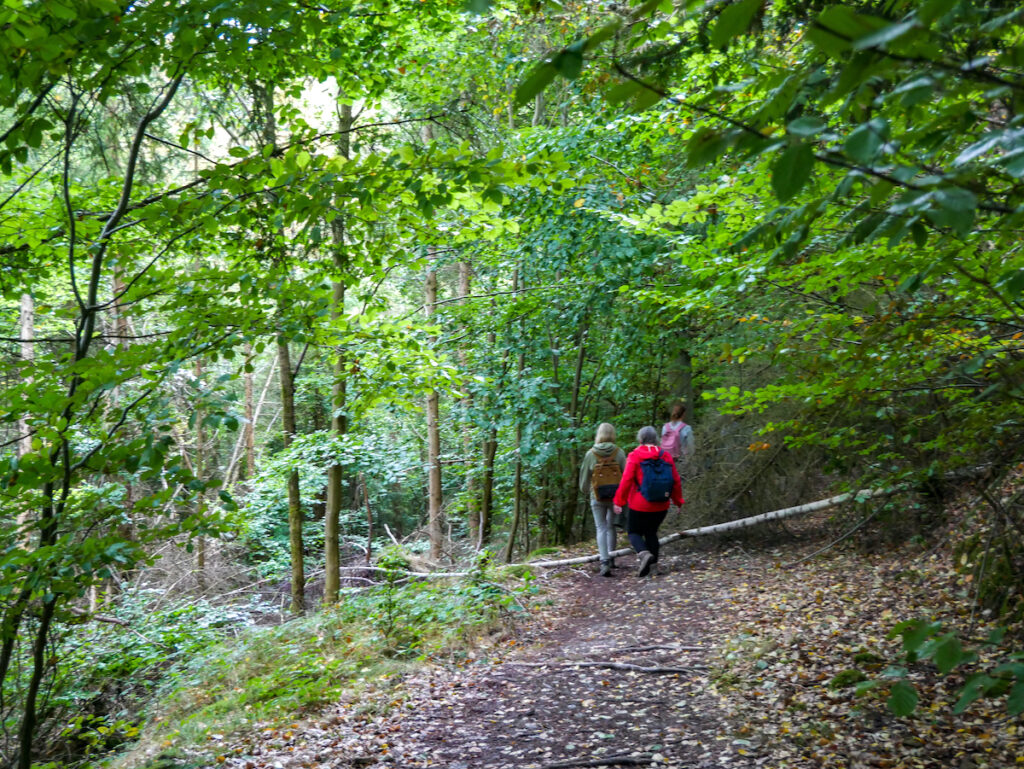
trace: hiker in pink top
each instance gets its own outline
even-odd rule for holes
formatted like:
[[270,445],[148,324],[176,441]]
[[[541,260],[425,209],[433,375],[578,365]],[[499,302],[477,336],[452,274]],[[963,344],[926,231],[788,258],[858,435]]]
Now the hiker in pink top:
[[681,404],[677,404],[671,409],[670,420],[663,425],[661,433],[661,448],[672,457],[676,466],[680,471],[684,471],[694,452],[694,439],[692,427],[683,420],[687,409]]

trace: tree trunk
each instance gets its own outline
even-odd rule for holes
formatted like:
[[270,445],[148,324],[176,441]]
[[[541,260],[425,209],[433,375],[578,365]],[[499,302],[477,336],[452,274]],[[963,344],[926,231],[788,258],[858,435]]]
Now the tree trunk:
[[[467,523],[471,541],[478,542],[480,525],[476,490],[476,476],[471,465],[467,465],[465,489]],[[472,428],[469,417],[473,404],[472,396],[468,394],[461,401],[463,417],[462,430],[463,453],[468,463],[474,452]],[[468,261],[459,262],[459,297],[465,302],[471,291],[471,266]],[[459,351],[460,368],[464,374],[469,372],[469,361],[466,345],[461,345]],[[468,337],[468,323],[464,329]]]
[[[22,361],[29,365],[25,368],[30,368],[35,359],[34,340],[34,300],[31,294],[25,293],[21,295],[19,318],[20,354]],[[16,450],[19,457],[31,452],[31,438],[27,421],[23,415],[18,418],[17,429],[19,437]],[[21,378],[27,384],[31,384],[32,378],[26,369]]]
[[[206,467],[205,444],[206,439],[201,408],[194,412],[196,449],[195,453],[194,472],[197,477],[201,478]],[[198,589],[201,593],[206,590],[206,538],[200,534],[197,538],[195,571]],[[206,502],[205,493],[200,492],[196,498],[197,510],[197,517],[201,518],[204,514]],[[197,381],[197,390],[201,390],[198,385],[203,373],[202,362],[197,358],[194,364],[194,374]]]
[[695,407],[693,387],[693,375],[692,358],[688,350],[684,349],[679,352],[679,361],[681,382],[680,395],[687,410],[686,413],[689,421],[692,422],[695,416]]
[[483,547],[490,541],[493,495],[494,466],[497,447],[497,428],[493,426],[488,429],[486,440],[482,442],[483,460],[483,468],[481,482],[481,503],[479,537],[477,541],[477,547]]
[[[243,375],[244,385],[244,403],[246,423],[244,427],[244,437],[246,465],[244,478],[251,479],[255,473],[255,429],[256,411],[254,401],[254,371],[246,370]],[[247,370],[253,368],[253,349],[251,343],[245,343],[244,350]],[[231,482],[231,478],[225,478],[225,485]]]
[[[256,465],[254,434],[255,428],[258,423],[268,392],[273,381],[276,370],[277,360],[275,356],[270,362],[260,396],[255,403],[255,408],[251,410],[251,417],[248,408],[246,414],[253,430],[252,437],[253,441],[252,450],[251,467],[248,471],[250,478],[255,475],[255,463]],[[250,436],[243,432],[236,443],[224,475],[225,488],[230,488],[235,479],[242,445]],[[273,420],[268,428],[272,426]]]
[[[503,556],[506,563],[511,563],[515,540],[520,523],[522,508],[522,483],[523,469],[521,453],[522,433],[522,419],[521,415],[517,418],[516,431],[516,461],[513,500],[513,514],[506,546]],[[517,381],[521,381],[525,366],[525,353],[520,352],[517,359]],[[513,287],[514,297],[518,298],[520,286],[520,267],[518,264],[513,279]],[[525,339],[525,328],[520,320],[520,339]]]
[[[428,529],[430,545],[430,558],[436,562],[442,557],[442,505],[440,451],[439,398],[436,390],[430,390],[426,400],[428,467]],[[433,262],[435,256],[431,248],[425,284],[425,307],[428,324],[432,319],[436,311],[437,293],[437,274]],[[427,343],[432,347],[437,345],[437,336],[431,336]]]
[[[325,538],[325,584],[324,603],[338,603],[340,588],[340,512],[342,507],[343,485],[343,467],[339,464],[332,464],[328,469],[324,530]],[[337,324],[344,314],[346,286],[343,278],[348,269],[348,260],[345,248],[345,231],[344,220],[339,216],[331,222],[334,267],[337,273],[336,278],[332,283],[332,299],[331,318]],[[345,370],[346,361],[344,353],[339,351],[335,359],[333,368],[334,378],[331,397],[332,411],[330,425],[331,432],[339,438],[347,433],[348,421],[345,412],[347,397]],[[353,122],[351,105],[342,105],[339,126],[338,150],[341,157],[348,158],[350,149],[348,134]]]
[[[18,730],[18,753],[14,759],[5,756],[5,761],[26,769],[32,766],[32,749],[38,722],[37,711],[40,696],[47,697],[41,687],[44,675],[54,667],[56,650],[50,644],[50,628],[60,600],[64,605],[73,600],[70,591],[53,580],[52,558],[38,557],[55,546],[66,522],[64,518],[79,468],[72,460],[74,430],[69,428],[79,417],[79,409],[90,408],[79,402],[79,395],[85,379],[78,365],[86,358],[96,337],[96,324],[102,305],[99,299],[100,281],[112,239],[128,210],[140,150],[149,125],[164,112],[174,97],[184,76],[180,75],[167,85],[162,96],[142,118],[136,128],[117,207],[103,223],[101,231],[91,240],[88,255],[88,279],[75,291],[79,309],[75,324],[74,346],[66,370],[66,403],[59,416],[65,426],[47,449],[53,478],[43,483],[38,524],[38,546],[28,562],[22,590],[15,600],[5,600],[0,628],[0,681],[8,680],[14,644],[27,612],[37,618],[31,669],[25,689],[21,720]],[[69,153],[75,137],[73,127],[79,121],[78,95],[72,94],[66,105],[65,148]],[[29,602],[41,595],[41,609],[33,611]],[[70,175],[65,173],[63,192],[66,199],[70,197],[68,182]],[[99,404],[93,400],[92,409]],[[62,375],[59,369],[53,375]]]
[[[31,385],[33,378],[29,372],[35,359],[34,308],[34,299],[30,293],[21,294],[19,320],[20,356],[26,367],[20,377],[27,385]],[[18,437],[15,450],[17,457],[21,457],[32,452],[32,439],[28,422],[24,415],[19,415],[16,428]],[[28,547],[28,534],[26,530],[30,518],[27,511],[20,514],[18,518],[18,529],[24,532],[21,536],[25,536],[24,546]]]
[[[494,465],[497,447],[497,427],[493,418],[489,413],[493,400],[493,393],[486,398],[484,410],[489,423],[481,446],[483,458],[483,465],[481,475],[481,503],[479,517],[479,529],[476,544],[477,548],[483,547],[490,541],[493,498]],[[487,350],[492,356],[496,345],[496,333],[492,331],[487,334]],[[492,313],[494,308],[492,299]]]
[[[305,588],[303,522],[298,471],[294,469],[289,475],[287,483],[288,516],[291,570],[291,601],[290,610],[295,614],[303,614],[305,609]],[[292,445],[297,431],[294,394],[294,379],[288,339],[280,332],[277,341],[278,372],[280,385],[283,438],[283,448],[287,449]],[[261,112],[263,141],[271,147],[276,147],[276,123],[273,85],[254,84],[253,88],[257,103],[256,107]],[[285,308],[280,308],[283,316]]]
[[568,442],[566,479],[567,489],[563,511],[561,530],[561,536],[564,543],[568,543],[572,536],[572,530],[579,506],[579,496],[577,490],[577,468],[580,460],[576,445],[576,433],[578,426],[578,410],[586,350],[587,334],[587,326],[585,320],[577,339],[578,350],[568,415],[571,432]]
[[657,427],[662,420],[658,416],[663,409],[661,389],[664,366],[664,355],[659,353],[654,387],[651,394],[651,414],[650,425]]
[[[675,356],[668,361],[665,385],[670,399],[680,401],[687,409],[686,421],[691,422],[694,415],[693,370],[692,359],[687,348],[683,347]],[[668,347],[675,344],[686,345],[690,344],[690,338],[685,334],[681,334],[669,336],[666,340]]]
[[365,509],[367,516],[367,536],[366,563],[367,567],[371,564],[372,556],[373,524],[373,517],[369,499],[368,488],[364,473],[359,473],[358,479],[361,487]]
[[[289,532],[292,580],[291,584],[291,611],[296,614],[303,614],[305,607],[304,598],[305,586],[303,532],[303,519],[301,506],[298,471],[294,470],[289,474],[287,486]],[[278,364],[282,405],[283,443],[285,450],[292,445],[296,432],[293,373],[288,342],[279,337],[278,346]]]

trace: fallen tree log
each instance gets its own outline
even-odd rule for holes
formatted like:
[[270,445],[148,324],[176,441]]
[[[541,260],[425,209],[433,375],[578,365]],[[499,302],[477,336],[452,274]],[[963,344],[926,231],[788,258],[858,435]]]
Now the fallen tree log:
[[[663,545],[688,537],[699,537],[747,528],[762,523],[818,512],[850,502],[862,502],[875,498],[890,496],[910,490],[914,484],[905,483],[882,489],[865,489],[836,495],[826,499],[772,511],[727,522],[685,530],[667,535],[658,541]],[[601,556],[594,554],[571,558],[502,565],[503,569],[530,567],[535,568],[554,568],[587,564],[598,561]],[[978,467],[947,475],[945,480],[962,480],[984,476],[989,470],[985,467]],[[436,572],[422,573],[406,572],[410,576],[423,578],[462,577],[468,576],[469,572]],[[632,548],[621,548],[610,553],[611,558],[633,554]]]
[[[906,490],[908,486],[903,485],[892,488],[849,492],[802,505],[777,510],[724,523],[690,529],[668,535],[658,540],[662,545],[670,543],[686,537],[700,537],[750,527],[761,523],[808,514],[835,507],[850,501],[862,502],[876,497],[891,496]],[[600,556],[595,554],[567,559],[531,562],[517,565],[545,568],[578,565],[598,561]],[[634,553],[632,548],[623,548],[610,553],[613,558]]]

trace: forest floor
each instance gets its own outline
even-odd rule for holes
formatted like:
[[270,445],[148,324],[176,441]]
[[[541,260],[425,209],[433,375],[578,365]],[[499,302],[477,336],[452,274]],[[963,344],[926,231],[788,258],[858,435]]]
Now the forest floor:
[[887,685],[858,696],[852,686],[830,687],[834,677],[878,676],[887,665],[901,663],[899,640],[886,637],[898,620],[918,616],[941,619],[974,638],[985,631],[971,605],[971,581],[954,568],[947,547],[929,550],[920,546],[866,556],[852,548],[835,549],[796,564],[819,548],[824,540],[796,532],[795,543],[756,548],[753,538],[730,544],[673,543],[664,549],[657,575],[639,580],[633,574],[634,557],[621,558],[613,578],[599,578],[591,566],[550,573],[538,579],[542,589],[526,619],[457,663],[434,663],[406,676],[393,676],[305,721],[226,741],[215,765],[251,769],[380,767],[467,769],[563,769],[592,766],[817,768],[918,767],[964,769],[1024,765],[1021,718],[1007,718],[1003,701],[978,701],[960,716],[951,714],[964,676],[939,677],[931,663],[910,665],[908,674],[922,696],[917,712],[908,718],[892,716],[885,704]]

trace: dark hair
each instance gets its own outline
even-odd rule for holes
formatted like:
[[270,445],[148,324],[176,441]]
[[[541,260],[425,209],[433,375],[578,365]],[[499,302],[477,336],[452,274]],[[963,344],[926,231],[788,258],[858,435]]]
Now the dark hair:
[[673,406],[670,413],[670,417],[672,421],[676,421],[680,420],[684,417],[686,412],[686,407],[680,403]]
[[659,443],[658,431],[653,426],[646,426],[639,429],[637,436],[637,443],[643,445],[655,445]]

